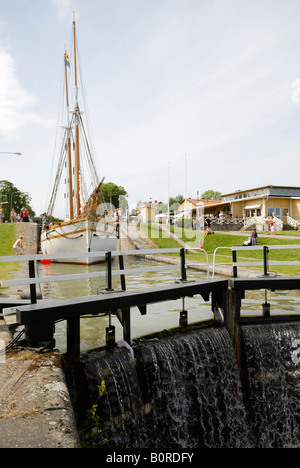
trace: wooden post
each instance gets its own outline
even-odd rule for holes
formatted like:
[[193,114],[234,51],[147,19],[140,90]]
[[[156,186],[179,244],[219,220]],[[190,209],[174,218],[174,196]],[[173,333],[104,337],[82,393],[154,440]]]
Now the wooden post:
[[76,185],[76,194],[77,214],[78,218],[81,214],[81,210],[80,189],[80,165],[79,142],[79,122],[80,114],[78,102],[78,94],[77,71],[77,67],[76,44],[76,34],[75,19],[74,17],[73,26],[73,37],[74,59],[74,67],[75,101],[75,163]]

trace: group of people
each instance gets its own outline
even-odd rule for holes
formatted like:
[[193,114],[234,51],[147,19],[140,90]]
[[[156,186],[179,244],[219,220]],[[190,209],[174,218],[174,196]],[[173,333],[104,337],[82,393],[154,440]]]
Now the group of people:
[[247,246],[251,245],[253,246],[257,244],[257,232],[255,228],[254,228],[252,232],[250,237],[245,241],[244,240],[244,245]]
[[[253,230],[250,237],[244,243],[244,245],[256,245],[257,243],[257,233],[256,229],[253,229]],[[275,230],[276,230],[274,221],[273,216],[271,218],[266,220],[267,228],[266,233],[269,234],[269,227],[270,225],[271,235],[275,235]]]
[[12,209],[10,215],[10,220],[12,223],[17,222],[29,222],[29,214],[27,209],[26,208],[22,208],[19,214],[14,210],[16,209]]
[[274,235],[275,235],[275,229],[276,231],[274,219],[272,215],[271,218],[267,218],[265,219],[266,227],[266,233],[269,234],[269,228],[270,226],[271,234]]

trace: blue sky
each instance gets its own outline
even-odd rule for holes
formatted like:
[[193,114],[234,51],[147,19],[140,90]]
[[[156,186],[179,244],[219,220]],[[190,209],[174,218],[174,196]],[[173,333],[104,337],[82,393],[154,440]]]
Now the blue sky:
[[39,214],[46,209],[55,138],[63,69],[62,58],[65,44],[70,45],[73,14],[75,9],[81,63],[100,176],[125,187],[128,192],[130,205],[151,199],[167,201],[169,183],[170,195],[185,194],[192,197],[209,189],[224,193],[268,184],[299,185],[300,132],[300,1],[294,0],[139,0],[0,0],[0,151],[22,151],[22,156],[0,154],[0,178],[13,182],[20,190],[29,192],[34,210]]

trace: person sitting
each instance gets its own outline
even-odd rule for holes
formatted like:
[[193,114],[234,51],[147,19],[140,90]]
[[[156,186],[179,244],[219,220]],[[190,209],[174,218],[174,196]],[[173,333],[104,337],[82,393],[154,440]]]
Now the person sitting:
[[243,243],[245,247],[246,246],[251,245],[251,237],[248,237],[247,241],[243,241],[245,242]]

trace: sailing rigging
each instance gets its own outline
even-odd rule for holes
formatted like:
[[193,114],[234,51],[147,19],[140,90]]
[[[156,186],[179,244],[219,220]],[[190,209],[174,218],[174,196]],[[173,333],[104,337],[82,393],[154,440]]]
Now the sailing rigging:
[[[115,250],[117,241],[117,235],[116,226],[113,218],[105,208],[105,203],[102,195],[101,188],[104,178],[100,181],[92,153],[79,104],[79,91],[77,71],[77,45],[75,17],[73,23],[73,50],[74,72],[74,101],[73,110],[70,112],[68,77],[68,70],[70,66],[70,60],[66,50],[64,54],[65,96],[65,123],[56,174],[47,212],[47,219],[52,220],[64,168],[66,172],[65,180],[66,190],[65,197],[68,203],[68,214],[64,222],[50,225],[46,222],[41,235],[41,247],[43,253],[87,252]],[[68,263],[77,263],[90,264],[103,260],[103,256],[96,258],[85,256],[79,259],[72,258]],[[90,187],[86,188],[83,149],[85,150],[85,161],[90,177]]]

